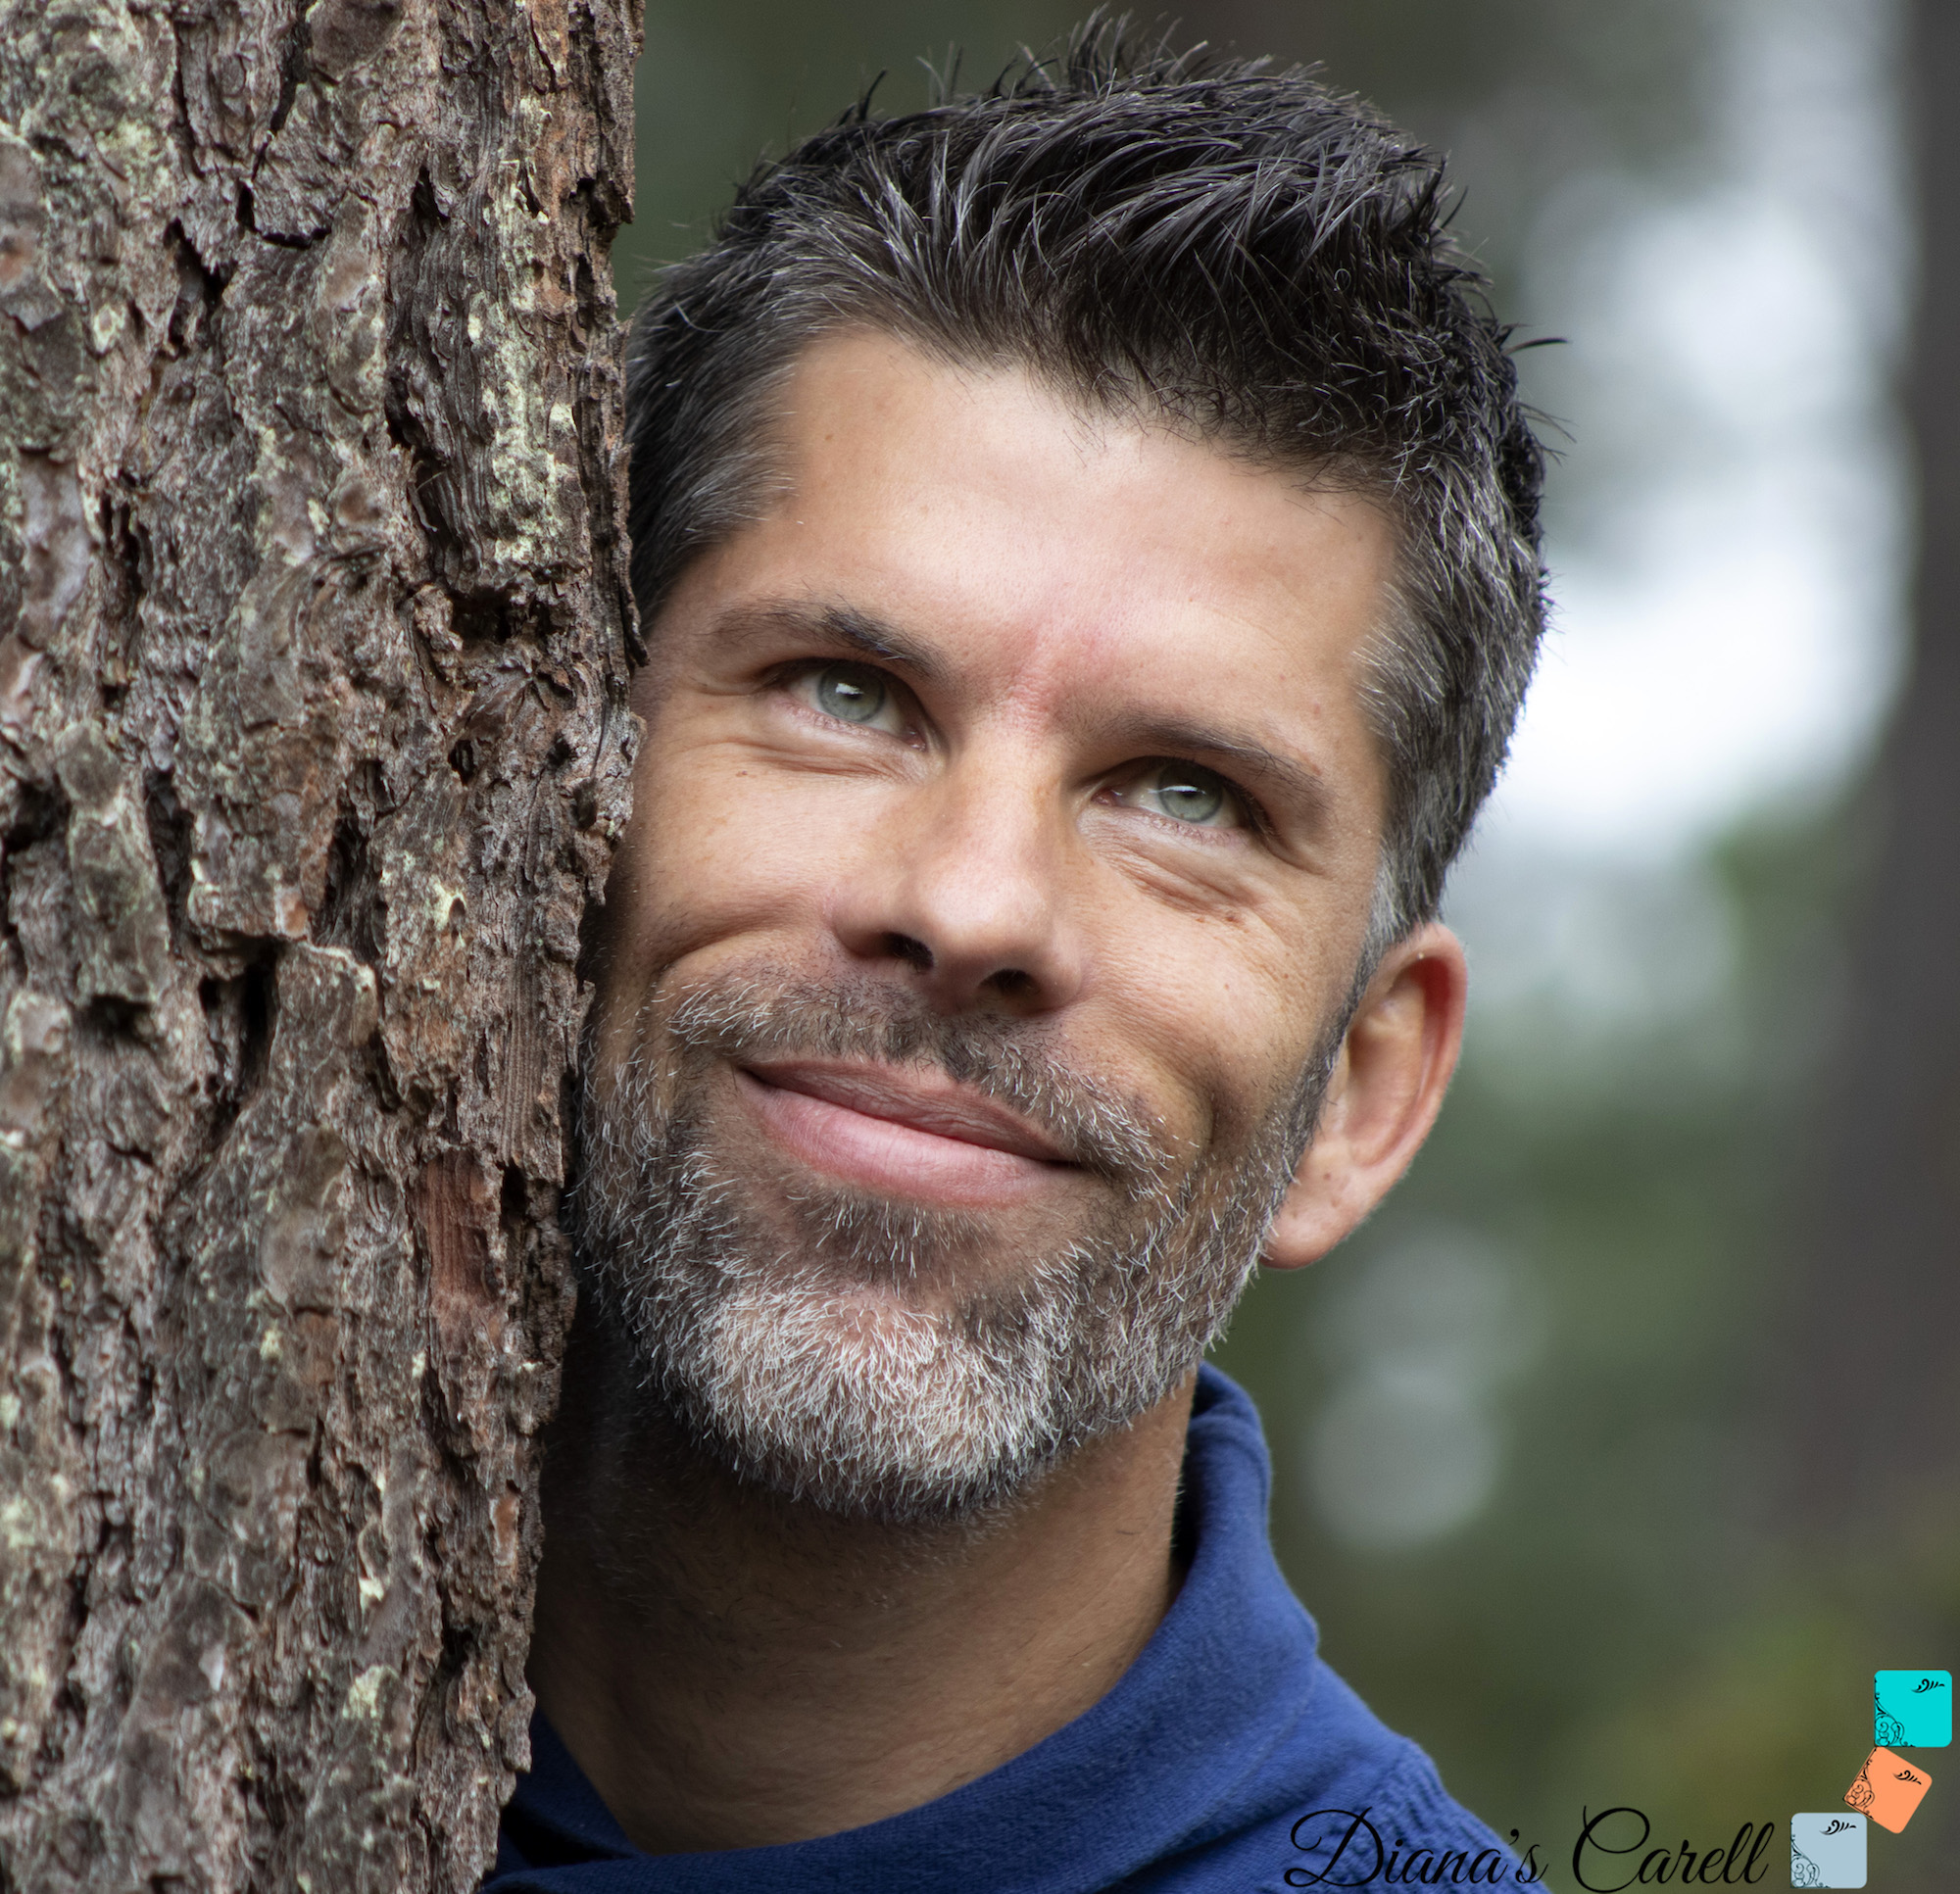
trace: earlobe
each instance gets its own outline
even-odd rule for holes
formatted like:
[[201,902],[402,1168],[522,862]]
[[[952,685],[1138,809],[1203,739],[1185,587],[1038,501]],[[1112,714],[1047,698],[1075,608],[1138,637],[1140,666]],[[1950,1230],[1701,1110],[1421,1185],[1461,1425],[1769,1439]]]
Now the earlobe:
[[1419,928],[1386,954],[1348,1026],[1325,1095],[1316,1132],[1266,1237],[1261,1259],[1274,1268],[1298,1268],[1317,1260],[1363,1222],[1403,1173],[1435,1122],[1461,1048],[1468,970],[1460,942],[1440,923]]

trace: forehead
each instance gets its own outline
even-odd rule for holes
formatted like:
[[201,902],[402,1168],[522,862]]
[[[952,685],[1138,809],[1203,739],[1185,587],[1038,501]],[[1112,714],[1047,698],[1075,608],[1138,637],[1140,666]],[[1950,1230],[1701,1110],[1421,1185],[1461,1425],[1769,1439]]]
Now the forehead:
[[786,382],[770,432],[779,484],[764,516],[700,564],[712,588],[766,601],[854,607],[928,640],[953,667],[1015,693],[1027,711],[1059,722],[1105,715],[1135,697],[1200,710],[1224,702],[1267,723],[1285,748],[1310,737],[1314,767],[1379,774],[1363,708],[1364,652],[1383,623],[1396,546],[1386,510],[1360,493],[1317,490],[1196,440],[1085,410],[1018,369],[949,365],[889,335],[855,331],[814,344]]

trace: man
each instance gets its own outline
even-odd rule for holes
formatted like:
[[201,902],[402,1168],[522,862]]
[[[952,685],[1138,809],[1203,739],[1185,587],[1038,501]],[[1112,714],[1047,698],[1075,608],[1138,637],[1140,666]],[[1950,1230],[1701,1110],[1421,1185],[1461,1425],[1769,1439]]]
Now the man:
[[670,271],[635,325],[630,365],[635,583],[648,634],[634,804],[597,947],[574,1209],[583,1296],[546,1473],[546,1539],[533,1648],[534,1766],[507,1816],[496,1889],[1219,1889],[1515,1878],[1519,1866],[1326,1668],[1265,1544],[1265,1450],[1246,1397],[1200,1362],[1255,1263],[1296,1268],[1321,1256],[1381,1200],[1428,1132],[1458,1052],[1464,954],[1435,919],[1444,874],[1498,766],[1540,638],[1538,456],[1497,329],[1441,230],[1437,167],[1363,109],[1300,75],[1123,55],[1101,30],[1051,73],[906,120],[851,119],[753,180],[708,252]]

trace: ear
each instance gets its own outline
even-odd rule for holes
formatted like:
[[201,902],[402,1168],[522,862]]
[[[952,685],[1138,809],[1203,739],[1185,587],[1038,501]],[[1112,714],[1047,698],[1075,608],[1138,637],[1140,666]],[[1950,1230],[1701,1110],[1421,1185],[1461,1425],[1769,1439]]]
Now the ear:
[[1449,930],[1434,922],[1419,929],[1385,954],[1345,1035],[1311,1143],[1269,1230],[1261,1259],[1274,1268],[1297,1268],[1317,1260],[1361,1223],[1402,1174],[1434,1124],[1460,1051],[1467,991],[1467,965],[1462,946]]

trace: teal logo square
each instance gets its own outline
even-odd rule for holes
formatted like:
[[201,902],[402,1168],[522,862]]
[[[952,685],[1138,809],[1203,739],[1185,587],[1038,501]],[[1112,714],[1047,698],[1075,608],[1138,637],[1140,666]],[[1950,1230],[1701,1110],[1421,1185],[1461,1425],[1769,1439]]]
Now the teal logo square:
[[1865,1817],[1840,1811],[1826,1814],[1800,1813],[1790,1816],[1791,1888],[1864,1888],[1866,1884],[1867,1827]]
[[1952,1741],[1952,1677],[1947,1671],[1877,1671],[1874,1689],[1874,1742],[1884,1747],[1947,1747]]

